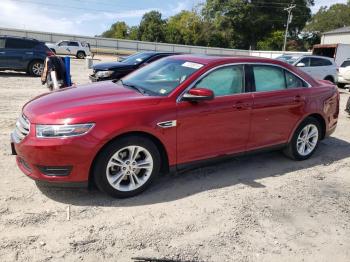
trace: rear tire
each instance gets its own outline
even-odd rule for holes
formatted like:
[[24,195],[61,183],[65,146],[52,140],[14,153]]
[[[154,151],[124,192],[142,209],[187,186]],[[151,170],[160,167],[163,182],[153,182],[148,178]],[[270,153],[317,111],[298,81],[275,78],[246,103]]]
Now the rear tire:
[[85,52],[81,51],[78,51],[76,57],[79,59],[84,59],[86,55],[85,56]]
[[125,198],[134,196],[144,191],[153,181],[159,175],[161,161],[160,154],[155,144],[151,141],[149,139],[137,136],[129,136],[113,141],[107,145],[97,157],[93,170],[93,177],[96,184],[99,189],[113,197],[118,198]]
[[328,76],[323,80],[327,80],[333,83],[335,83],[333,77],[332,76]]
[[35,60],[30,63],[28,67],[28,73],[33,76],[38,77],[40,77],[43,71],[44,67],[44,62],[39,60]]
[[338,83],[337,86],[342,89],[344,89],[346,85],[345,83]]
[[318,120],[312,117],[308,117],[302,122],[296,130],[289,144],[284,150],[284,154],[290,158],[298,161],[303,160],[310,158],[317,148],[321,137],[322,131],[321,125]]

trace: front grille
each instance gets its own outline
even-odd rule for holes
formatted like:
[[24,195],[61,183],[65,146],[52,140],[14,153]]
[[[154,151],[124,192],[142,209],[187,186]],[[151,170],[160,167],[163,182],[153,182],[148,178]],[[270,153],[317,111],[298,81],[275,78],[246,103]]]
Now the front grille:
[[29,134],[30,128],[30,123],[28,119],[22,114],[18,119],[16,123],[16,127],[13,133],[15,140],[17,143],[21,141]]

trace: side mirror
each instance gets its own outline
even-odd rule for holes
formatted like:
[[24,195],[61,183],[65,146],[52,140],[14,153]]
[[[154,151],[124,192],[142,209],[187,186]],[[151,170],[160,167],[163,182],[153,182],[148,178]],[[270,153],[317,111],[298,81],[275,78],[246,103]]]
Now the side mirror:
[[196,102],[200,101],[213,100],[214,98],[214,94],[212,90],[204,88],[192,88],[194,89],[190,89],[182,98],[183,101]]
[[305,64],[300,62],[301,63],[299,63],[295,66],[300,67],[305,67]]

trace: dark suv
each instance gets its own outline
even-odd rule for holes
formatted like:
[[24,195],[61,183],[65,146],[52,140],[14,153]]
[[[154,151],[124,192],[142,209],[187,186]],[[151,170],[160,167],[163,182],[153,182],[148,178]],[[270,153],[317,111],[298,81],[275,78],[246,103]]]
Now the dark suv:
[[53,55],[53,53],[44,43],[34,39],[26,38],[22,37],[6,36],[0,36],[0,70],[7,70],[24,71],[31,75],[36,76],[40,76],[43,70],[44,66],[44,61],[47,56]]

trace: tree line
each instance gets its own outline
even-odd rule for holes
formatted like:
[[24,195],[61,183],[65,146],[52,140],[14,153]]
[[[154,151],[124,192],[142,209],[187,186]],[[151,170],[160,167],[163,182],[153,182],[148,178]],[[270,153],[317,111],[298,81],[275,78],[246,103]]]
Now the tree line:
[[314,0],[282,0],[278,1],[254,0],[207,0],[192,10],[184,10],[165,20],[159,11],[151,11],[144,14],[139,25],[130,27],[124,21],[118,21],[111,25],[110,29],[102,33],[103,37],[179,44],[205,46],[241,49],[266,50],[282,50],[287,19],[287,13],[284,9],[293,2],[294,6],[292,18],[289,25],[287,50],[294,51],[304,51],[310,49],[314,44],[319,43],[321,33],[344,26],[350,26],[350,0],[345,4],[336,4],[329,7],[321,7],[317,13],[312,15],[311,8],[314,4]]

